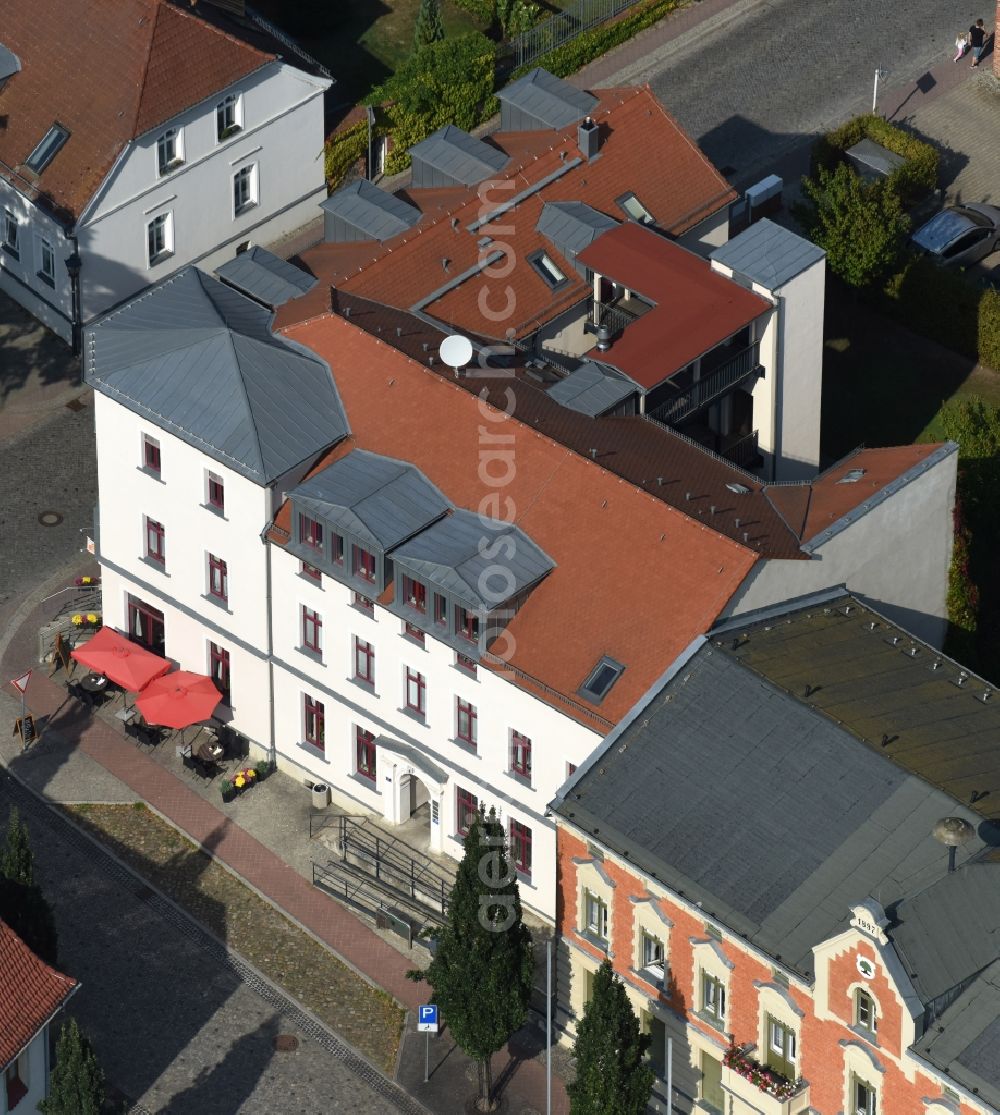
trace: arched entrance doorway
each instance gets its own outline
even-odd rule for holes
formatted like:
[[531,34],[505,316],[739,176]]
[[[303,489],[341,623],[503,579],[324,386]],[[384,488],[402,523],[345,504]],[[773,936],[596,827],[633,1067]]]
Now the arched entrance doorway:
[[433,852],[441,852],[443,848],[442,827],[442,804],[447,781],[447,774],[415,748],[383,735],[377,739],[380,774],[383,780],[383,812],[385,820],[400,830],[400,839],[418,849],[425,848]]

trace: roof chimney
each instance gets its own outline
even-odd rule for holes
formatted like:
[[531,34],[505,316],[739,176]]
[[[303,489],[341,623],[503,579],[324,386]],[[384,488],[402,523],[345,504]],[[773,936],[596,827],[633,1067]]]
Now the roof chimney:
[[599,128],[589,115],[578,126],[578,145],[581,152],[588,161],[598,153],[600,142]]

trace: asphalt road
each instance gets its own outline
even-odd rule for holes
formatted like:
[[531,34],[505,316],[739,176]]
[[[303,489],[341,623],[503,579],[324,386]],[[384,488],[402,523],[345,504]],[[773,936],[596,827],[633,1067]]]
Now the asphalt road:
[[747,181],[782,155],[847,116],[871,109],[875,67],[887,69],[887,87],[902,86],[953,55],[954,38],[980,16],[992,30],[993,4],[983,0],[971,6],[963,0],[801,0],[739,0],[696,32],[687,34],[614,76],[614,85],[649,82],[656,96],[692,135],[712,161],[732,179]]

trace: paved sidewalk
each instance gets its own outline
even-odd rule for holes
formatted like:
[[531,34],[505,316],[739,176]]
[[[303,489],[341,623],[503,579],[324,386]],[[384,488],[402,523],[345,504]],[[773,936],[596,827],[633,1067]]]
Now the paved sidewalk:
[[[4,681],[33,666],[27,706],[58,746],[42,743],[20,755],[9,738],[9,726],[19,706],[7,686],[0,707],[0,727],[6,728],[0,752],[10,772],[53,800],[143,800],[328,947],[364,978],[385,990],[410,1011],[426,999],[427,989],[405,978],[413,963],[347,910],[313,887],[306,877],[153,758],[137,749],[121,732],[68,698],[64,687],[48,677],[48,668],[37,664],[37,633],[39,625],[51,615],[52,604],[24,607],[2,639],[7,644],[0,658]],[[524,1042],[498,1054],[494,1066],[495,1078],[508,1080],[506,1092],[511,1112],[526,1113],[544,1110],[544,1065],[526,1057]],[[410,1074],[405,1083],[413,1095],[444,1115],[455,1112],[455,1098],[469,1091],[466,1059],[456,1052],[438,1069],[432,1089]],[[568,1108],[562,1083],[553,1081],[553,1112],[562,1115]]]

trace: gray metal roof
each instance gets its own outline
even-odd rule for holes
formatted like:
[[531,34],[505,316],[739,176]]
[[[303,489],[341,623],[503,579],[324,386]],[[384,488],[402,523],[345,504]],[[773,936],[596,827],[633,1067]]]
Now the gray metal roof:
[[[500,524],[499,529],[487,528],[478,514],[457,509],[452,515],[440,520],[398,548],[393,555],[397,563],[458,598],[478,611],[492,611],[537,581],[554,568],[555,563],[516,526]],[[487,546],[491,557],[480,552]]]
[[1000,959],[983,971],[944,1012],[916,1044],[917,1052],[959,1084],[978,1093],[978,1098],[1000,1108]]
[[294,488],[289,494],[295,506],[312,512],[346,533],[387,550],[426,527],[450,509],[451,505],[439,490],[412,464],[356,449]]
[[527,114],[545,122],[551,128],[560,130],[592,113],[599,100],[591,94],[577,88],[540,67],[534,69],[499,91],[497,95],[499,99],[517,107]]
[[924,1002],[931,1002],[962,984],[1000,958],[1000,863],[971,863],[945,876],[924,891],[902,902],[897,909],[891,935],[898,951],[912,977],[914,988]]
[[554,384],[547,391],[548,396],[567,408],[592,417],[603,414],[635,392],[635,385],[615,374],[611,370],[588,360],[565,378]]
[[233,287],[270,307],[276,307],[311,290],[318,280],[301,269],[265,249],[255,246],[239,254],[216,269],[215,274]]
[[1,82],[20,71],[20,62],[18,56],[0,42],[0,82]]
[[[947,850],[930,835],[936,820],[951,814],[977,818],[947,796],[860,743],[842,728],[761,678],[709,643],[695,653],[621,732],[614,735],[564,798],[553,804],[555,811],[638,865],[786,965],[812,976],[812,947],[847,927],[851,907],[871,896],[886,906],[927,886],[947,871]],[[960,864],[984,846],[978,837],[957,852]]]
[[343,187],[321,203],[321,209],[337,216],[369,238],[382,242],[408,230],[418,223],[422,215],[420,210],[368,181],[362,179]]
[[509,156],[495,147],[453,125],[446,125],[410,149],[411,159],[417,159],[452,179],[457,184],[471,186],[502,170],[509,160]]
[[619,225],[618,221],[582,202],[572,201],[568,202],[548,202],[544,203],[535,229],[552,243],[577,269],[581,275],[585,274],[586,266],[576,263],[576,255],[590,244],[604,232]]
[[84,351],[85,380],[97,390],[262,486],[342,439],[350,430],[329,366],[312,352],[271,333],[272,312],[192,266],[146,291],[87,330]]
[[905,164],[906,158],[869,139],[865,138],[845,151],[845,155],[868,177],[879,177],[888,176]]
[[770,290],[776,290],[824,257],[823,250],[804,238],[764,218],[712,252],[710,258]]

